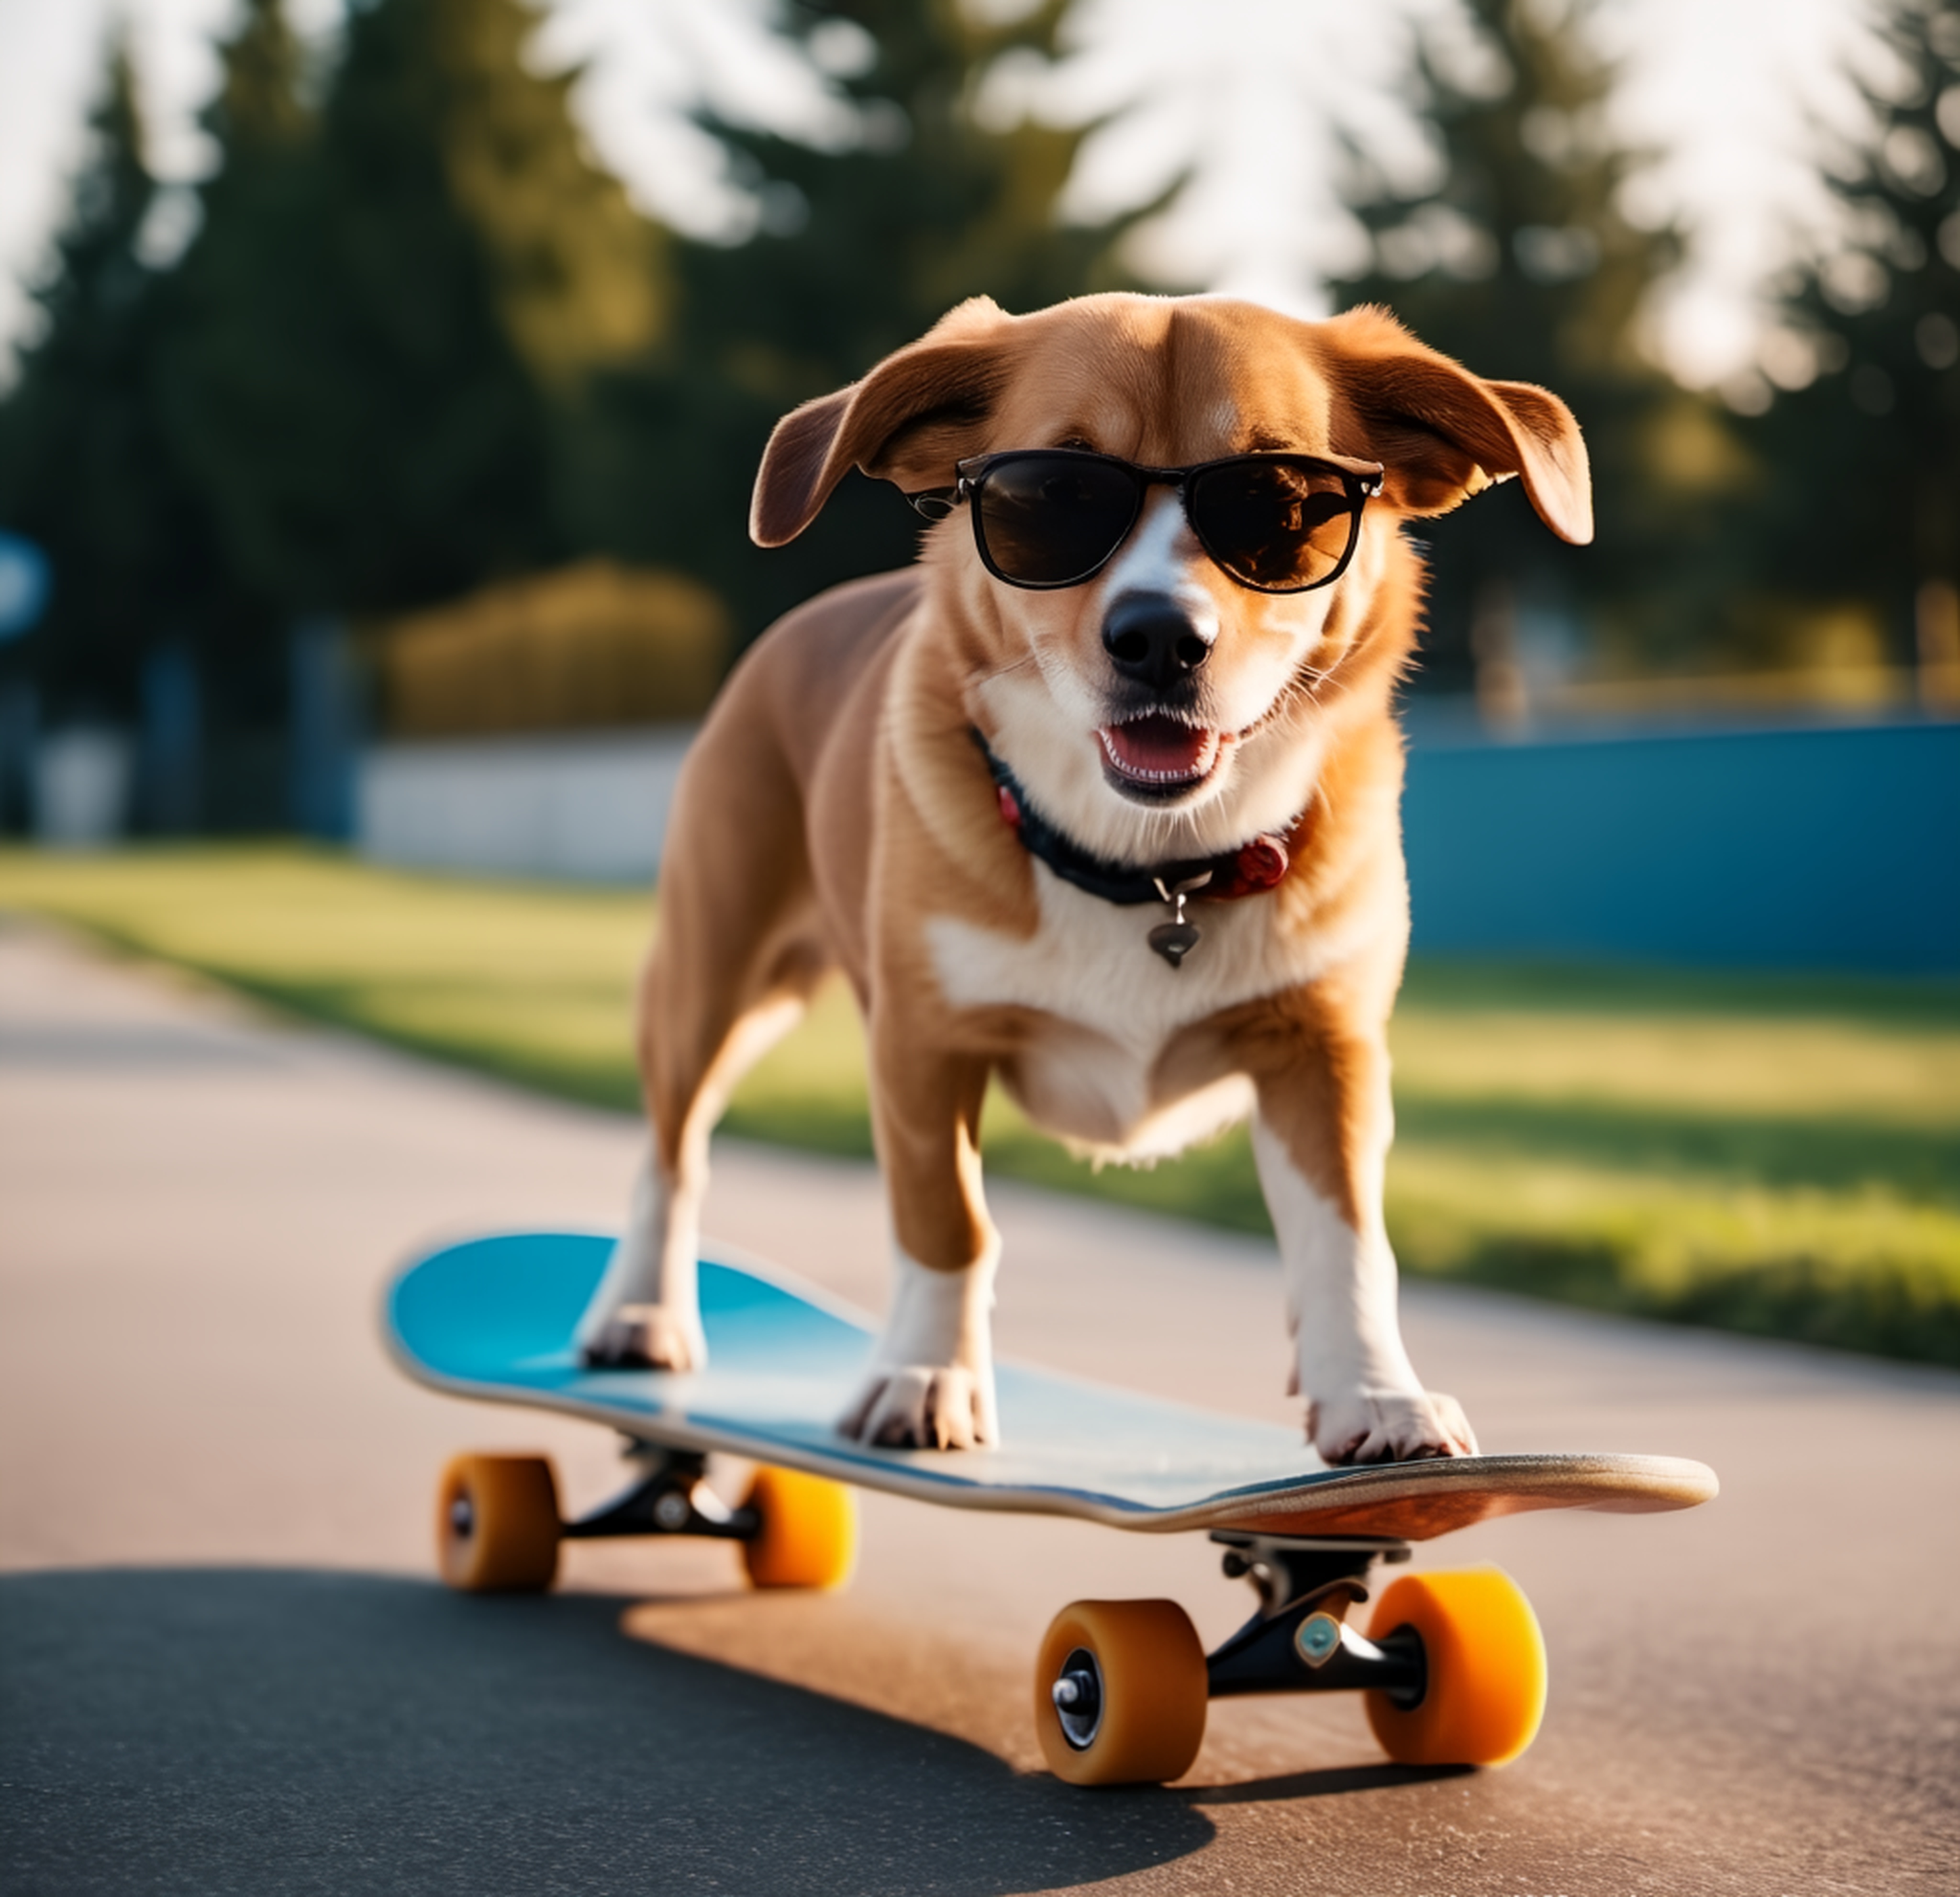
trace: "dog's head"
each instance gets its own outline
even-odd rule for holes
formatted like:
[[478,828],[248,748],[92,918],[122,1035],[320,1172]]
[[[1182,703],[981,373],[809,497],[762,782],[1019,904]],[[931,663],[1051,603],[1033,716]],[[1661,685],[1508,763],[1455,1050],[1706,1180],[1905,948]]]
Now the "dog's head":
[[[1568,541],[1591,537],[1587,461],[1576,422],[1558,398],[1532,385],[1484,381],[1418,342],[1383,311],[1367,308],[1315,324],[1235,300],[1108,294],[1012,318],[984,298],[964,304],[854,386],[795,410],[774,431],[756,487],[750,530],[760,545],[778,546],[803,531],[852,465],[912,495],[953,493],[960,465],[1012,450],[1084,449],[1150,470],[1185,469],[1239,455],[1312,457],[1329,464],[1314,505],[1361,510],[1347,563],[1329,583],[1272,592],[1231,576],[1201,545],[1185,494],[1166,481],[1144,488],[1141,511],[1105,565],[1081,583],[1031,590],[989,571],[962,506],[930,536],[925,558],[948,595],[969,673],[967,711],[1045,811],[1087,846],[1118,858],[1221,849],[1286,821],[1308,800],[1328,733],[1344,704],[1382,702],[1413,641],[1419,581],[1398,522],[1446,511],[1488,484],[1516,476],[1546,524]],[[1348,534],[1346,514],[1329,530],[1336,545]]]

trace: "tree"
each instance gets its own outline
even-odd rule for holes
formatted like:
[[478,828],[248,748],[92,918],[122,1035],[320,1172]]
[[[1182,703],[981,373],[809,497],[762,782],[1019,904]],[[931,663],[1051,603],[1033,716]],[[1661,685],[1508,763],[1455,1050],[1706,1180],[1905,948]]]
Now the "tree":
[[193,507],[161,429],[155,396],[158,309],[156,275],[142,258],[142,237],[157,189],[145,156],[142,121],[126,41],[112,42],[104,91],[91,118],[91,153],[74,186],[68,216],[56,241],[53,266],[38,295],[44,323],[0,412],[0,522],[40,544],[49,555],[54,584],[46,618],[17,651],[40,686],[49,715],[126,717],[135,699],[141,656],[159,621],[167,622],[190,584],[197,540]]
[[1023,121],[1008,129],[982,123],[975,100],[990,64],[1007,53],[1052,58],[1067,0],[1051,0],[1015,19],[988,19],[956,0],[791,0],[785,30],[832,73],[858,123],[854,142],[829,151],[707,117],[764,203],[763,226],[749,242],[732,249],[696,246],[688,259],[689,342],[718,355],[733,379],[786,405],[837,387],[919,334],[959,300],[983,292],[1013,311],[1039,307],[1084,290],[1125,282],[1109,253],[1133,218],[1096,228],[1062,226],[1055,209],[1084,132]]
[[1771,358],[1798,387],[1781,396],[1758,425],[1766,460],[1779,470],[1765,565],[1785,594],[1863,600],[1876,619],[1891,657],[1907,658],[1917,643],[1927,662],[1960,668],[1960,0],[1893,0],[1877,29],[1892,69],[1863,82],[1871,128],[1860,148],[1842,153],[1828,179],[1844,210],[1844,247],[1793,272],[1782,301],[1785,329]]
[[855,129],[842,147],[823,149],[704,114],[761,207],[760,228],[738,246],[677,246],[682,296],[677,332],[667,362],[609,388],[612,427],[592,439],[583,490],[611,546],[625,554],[691,567],[710,578],[734,604],[744,637],[821,584],[910,559],[918,524],[893,495],[859,481],[847,481],[820,521],[794,547],[759,556],[746,540],[748,492],[769,428],[797,403],[853,380],[967,296],[984,292],[1013,311],[1036,308],[1086,290],[1127,285],[1115,247],[1144,210],[1094,227],[1063,224],[1056,208],[1085,130],[985,121],[975,108],[984,78],[999,58],[1052,58],[1068,0],[1048,0],[1011,18],[953,0],[788,0],[781,31],[833,79]]
[[539,20],[528,0],[428,0],[447,88],[440,136],[447,177],[457,204],[482,240],[491,256],[496,301],[505,329],[532,373],[558,393],[571,390],[592,371],[639,358],[658,339],[666,317],[664,234],[635,211],[619,180],[591,162],[571,113],[569,97],[579,72],[534,73],[525,56]]
[[282,549],[266,522],[269,465],[278,459],[272,425],[285,409],[294,368],[288,323],[294,315],[292,273],[308,263],[304,228],[315,116],[306,100],[306,60],[278,0],[247,0],[237,30],[221,47],[221,83],[201,119],[218,154],[218,168],[199,189],[200,224],[184,255],[163,283],[163,413],[172,446],[197,485],[220,539],[211,596],[204,603],[199,643],[231,677],[266,661],[256,648],[272,646],[285,590]]
[[1487,653],[1516,641],[1519,618],[1535,619],[1551,637],[1653,654],[1689,623],[1681,582],[1713,543],[1710,507],[1744,485],[1748,464],[1709,406],[1677,389],[1643,354],[1640,329],[1647,291],[1679,259],[1677,234],[1636,226],[1622,210],[1623,186],[1640,158],[1612,141],[1605,116],[1615,72],[1592,44],[1598,0],[1470,0],[1488,71],[1426,44],[1418,61],[1443,160],[1433,189],[1399,193],[1357,158],[1354,209],[1370,238],[1372,267],[1332,286],[1338,303],[1379,302],[1392,307],[1421,338],[1484,376],[1539,383],[1564,396],[1579,415],[1592,460],[1599,539],[1590,549],[1564,549],[1544,536],[1516,493],[1479,499],[1470,516],[1432,524],[1433,583],[1423,683],[1460,688],[1468,680],[1473,637]]
[[555,472],[565,415],[594,369],[644,350],[657,333],[662,297],[657,235],[584,154],[566,107],[572,75],[536,75],[521,57],[537,18],[520,0],[364,0],[354,7],[316,123],[301,107],[297,56],[276,0],[255,0],[227,53],[227,83],[212,115],[224,163],[206,193],[206,226],[186,261],[178,430],[212,495],[234,571],[290,618],[310,611],[382,614],[454,596],[498,575],[549,562],[570,549]]

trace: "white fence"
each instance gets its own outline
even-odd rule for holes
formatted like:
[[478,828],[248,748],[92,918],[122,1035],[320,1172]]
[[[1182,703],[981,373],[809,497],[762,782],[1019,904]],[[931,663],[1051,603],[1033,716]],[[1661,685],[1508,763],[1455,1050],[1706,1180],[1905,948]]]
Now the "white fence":
[[356,792],[356,846],[364,858],[390,864],[492,874],[597,881],[645,882],[657,869],[678,773],[695,727],[686,725],[612,734],[384,744],[371,748],[361,757]]

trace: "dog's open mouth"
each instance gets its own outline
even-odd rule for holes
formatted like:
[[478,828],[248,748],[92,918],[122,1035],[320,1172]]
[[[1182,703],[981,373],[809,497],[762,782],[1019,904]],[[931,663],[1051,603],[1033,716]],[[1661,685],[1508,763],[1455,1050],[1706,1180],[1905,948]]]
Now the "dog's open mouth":
[[1173,794],[1202,783],[1217,767],[1223,746],[1220,734],[1160,713],[1153,713],[1098,730],[1108,772],[1120,788],[1155,795]]

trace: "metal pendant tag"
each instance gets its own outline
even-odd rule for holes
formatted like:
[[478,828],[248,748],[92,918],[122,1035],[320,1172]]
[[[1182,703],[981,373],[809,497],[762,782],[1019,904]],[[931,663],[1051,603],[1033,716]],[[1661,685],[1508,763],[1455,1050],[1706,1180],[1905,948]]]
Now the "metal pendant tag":
[[1192,893],[1203,887],[1212,880],[1212,873],[1208,871],[1200,876],[1170,888],[1160,878],[1152,878],[1160,897],[1173,909],[1172,919],[1151,928],[1147,937],[1147,945],[1175,971],[1181,967],[1183,960],[1201,941],[1201,931],[1185,916],[1186,900]]
[[1185,956],[1198,944],[1202,937],[1200,930],[1188,921],[1175,921],[1157,925],[1149,931],[1147,940],[1149,947],[1174,969],[1179,969]]

